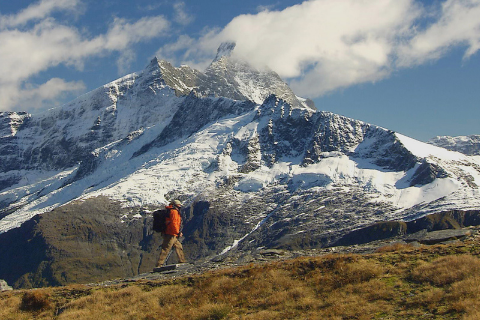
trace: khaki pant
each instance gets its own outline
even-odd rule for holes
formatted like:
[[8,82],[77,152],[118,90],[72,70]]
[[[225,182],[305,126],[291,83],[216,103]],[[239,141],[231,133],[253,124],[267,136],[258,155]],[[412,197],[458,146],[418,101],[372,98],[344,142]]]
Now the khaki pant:
[[163,234],[163,240],[161,252],[157,263],[157,267],[161,267],[164,263],[172,247],[174,247],[178,258],[179,263],[185,263],[186,261],[184,256],[183,247],[181,243],[179,242],[177,237],[172,235]]

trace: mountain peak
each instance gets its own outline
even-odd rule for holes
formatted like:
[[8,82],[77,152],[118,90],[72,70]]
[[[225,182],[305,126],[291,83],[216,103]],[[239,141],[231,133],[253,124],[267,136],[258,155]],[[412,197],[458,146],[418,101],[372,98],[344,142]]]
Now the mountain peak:
[[223,42],[219,47],[217,50],[217,54],[214,60],[214,61],[218,61],[219,60],[223,57],[230,57],[236,45],[236,43],[234,42]]
[[159,69],[161,61],[160,62],[156,56],[150,60],[150,62],[144,70],[144,72],[150,73]]
[[159,63],[159,61],[157,57],[155,55],[151,60],[149,64],[150,65],[158,65]]

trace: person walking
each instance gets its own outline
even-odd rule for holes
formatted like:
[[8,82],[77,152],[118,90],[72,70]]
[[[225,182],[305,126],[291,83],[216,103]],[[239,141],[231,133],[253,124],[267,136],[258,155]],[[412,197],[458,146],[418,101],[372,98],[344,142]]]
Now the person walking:
[[166,231],[162,234],[163,238],[162,248],[156,267],[158,268],[162,266],[165,262],[172,247],[175,249],[176,254],[178,258],[179,263],[185,263],[186,261],[184,256],[183,247],[181,243],[178,238],[184,235],[180,232],[181,222],[180,209],[182,205],[179,200],[174,200],[165,208],[170,212],[166,219]]

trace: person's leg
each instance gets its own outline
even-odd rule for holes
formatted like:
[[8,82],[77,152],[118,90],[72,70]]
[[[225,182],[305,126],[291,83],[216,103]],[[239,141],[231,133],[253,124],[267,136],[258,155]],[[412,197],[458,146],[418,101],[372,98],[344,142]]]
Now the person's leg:
[[179,242],[177,238],[175,238],[176,240],[173,245],[175,249],[178,259],[179,263],[185,263],[186,261],[184,256],[183,247],[180,241]]
[[164,263],[172,247],[175,243],[177,240],[175,236],[163,234],[163,240],[161,252],[156,267],[161,267]]

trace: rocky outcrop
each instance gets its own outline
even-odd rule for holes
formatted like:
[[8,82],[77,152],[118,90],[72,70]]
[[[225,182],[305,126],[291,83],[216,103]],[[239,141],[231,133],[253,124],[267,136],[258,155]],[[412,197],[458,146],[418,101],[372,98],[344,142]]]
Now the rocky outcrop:
[[153,147],[161,147],[180,138],[187,137],[196,132],[206,125],[228,115],[238,115],[254,110],[255,104],[250,101],[236,101],[224,98],[207,98],[197,97],[194,93],[190,93],[173,116],[171,121],[165,128],[158,137],[151,142],[142,147],[139,151],[134,154],[134,157],[144,153]]
[[480,135],[471,135],[469,136],[460,136],[456,137],[446,136],[439,136],[435,137],[428,141],[428,143],[444,148],[449,150],[456,151],[463,153],[467,155],[480,155]]
[[394,237],[406,235],[408,227],[406,222],[401,221],[388,221],[386,222],[379,222],[367,227],[357,230],[351,232],[347,234],[332,245],[335,246],[344,246],[358,244],[362,244],[378,240],[382,240]]
[[474,210],[464,211],[460,210],[452,210],[439,213],[427,215],[427,216],[409,221],[391,221],[381,222],[362,228],[353,231],[343,236],[335,242],[332,246],[344,246],[349,245],[362,244],[374,241],[397,237],[401,237],[406,241],[411,242],[416,241],[421,243],[430,244],[437,243],[449,240],[462,238],[470,234],[470,230],[461,230],[462,228],[480,225],[480,210]]
[[448,173],[442,168],[438,165],[430,162],[424,159],[420,165],[416,170],[411,180],[410,185],[411,186],[423,185],[428,184],[432,182],[438,178],[444,178],[448,177]]
[[73,168],[84,161],[90,162],[92,152],[113,142],[128,138],[132,133],[140,131],[145,127],[153,126],[167,121],[176,110],[179,102],[176,98],[173,90],[165,85],[159,77],[158,64],[155,70],[147,70],[139,75],[133,74],[110,83],[76,99],[70,103],[58,108],[33,116],[23,113],[0,113],[0,124],[0,191],[19,182],[22,177],[20,170],[32,170],[55,171]]
[[245,61],[235,58],[232,53],[235,47],[235,43],[224,43],[219,47],[216,58],[204,72],[205,77],[199,77],[198,86],[198,91],[204,95],[222,96],[236,100],[250,100],[260,105],[268,96],[272,94],[287,102],[294,107],[305,107],[315,110],[312,100],[308,102],[299,100],[290,88],[274,71],[270,70],[266,67],[262,70],[257,69]]
[[152,270],[158,258],[161,236],[152,231],[152,215],[140,209],[126,209],[106,198],[100,197],[70,204],[59,208],[28,221],[21,226],[7,233],[0,234],[0,243],[9,244],[0,246],[0,276],[17,288],[65,285],[71,283],[85,283],[115,277],[125,277]]
[[[0,173],[4,173],[10,170],[18,169],[21,165],[19,162],[19,156],[22,152],[21,146],[19,144],[16,135],[23,125],[32,116],[24,112],[0,112]],[[22,176],[18,171],[9,175],[0,175],[0,190],[1,190],[14,184],[21,180]]]
[[13,290],[13,288],[9,286],[5,280],[1,280],[0,278],[0,292],[5,291]]
[[160,81],[174,90],[177,96],[184,96],[188,95],[192,92],[199,96],[206,97],[222,97],[234,100],[248,100],[260,104],[270,95],[273,94],[286,101],[294,107],[304,107],[315,110],[314,102],[308,99],[299,99],[284,81],[274,72],[268,69],[260,70],[254,67],[245,61],[236,59],[233,54],[235,43],[226,42],[228,43],[222,43],[218,49],[216,57],[203,73],[184,65],[178,68],[174,67],[166,61],[153,58],[145,72],[157,75],[157,81]]
[[447,242],[457,240],[462,240],[473,234],[471,230],[457,229],[450,229],[448,230],[441,230],[429,232],[426,232],[426,230],[415,233],[404,238],[406,242],[416,242],[429,245]]

